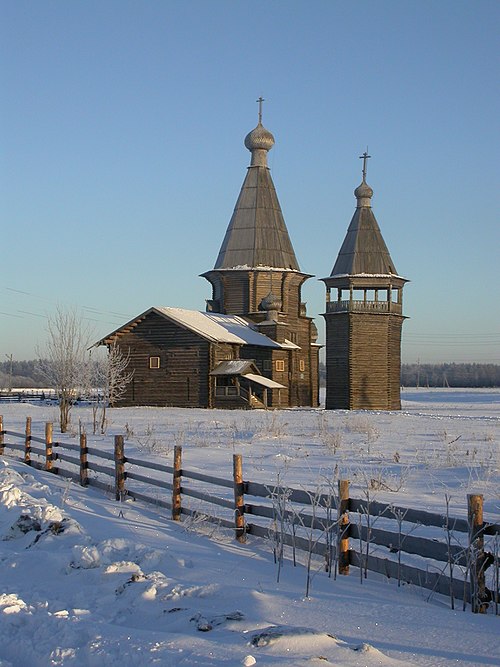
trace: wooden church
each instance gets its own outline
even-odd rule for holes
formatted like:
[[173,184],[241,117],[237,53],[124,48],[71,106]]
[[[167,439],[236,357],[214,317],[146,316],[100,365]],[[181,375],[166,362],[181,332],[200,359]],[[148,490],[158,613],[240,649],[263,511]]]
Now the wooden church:
[[369,156],[365,153],[363,157],[363,180],[354,192],[357,202],[357,206],[330,276],[322,279],[326,286],[326,358],[327,380],[325,408],[332,409],[400,410],[401,335],[403,320],[403,289],[407,280],[398,274],[383,238],[371,207],[372,189],[366,182],[366,163]]
[[207,301],[206,312],[164,307],[152,307],[98,342],[103,345],[116,344],[122,353],[129,356],[129,370],[133,371],[133,378],[119,404],[126,407],[135,405],[224,408],[245,408],[313,406],[319,405],[319,348],[316,328],[301,298],[301,286],[311,276],[300,270],[287,230],[267,162],[267,154],[274,144],[274,137],[262,124],[262,99],[259,99],[259,124],[245,137],[245,145],[251,154],[251,161],[214,267],[203,275],[212,285],[212,298]]

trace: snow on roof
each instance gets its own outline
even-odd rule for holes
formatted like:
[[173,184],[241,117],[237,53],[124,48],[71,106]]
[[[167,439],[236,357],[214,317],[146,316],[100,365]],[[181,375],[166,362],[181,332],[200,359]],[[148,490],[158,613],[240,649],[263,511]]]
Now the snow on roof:
[[391,273],[357,273],[353,274],[343,273],[339,273],[337,274],[333,274],[328,277],[333,278],[356,277],[364,278],[366,277],[369,278],[396,278],[406,280],[405,278],[397,274]]
[[219,271],[233,271],[250,270],[254,271],[257,270],[269,272],[269,271],[280,272],[291,272],[300,273],[300,270],[288,267],[284,267],[261,265],[262,264],[252,266],[247,264],[241,264],[233,266],[213,269]]
[[298,345],[287,339],[284,339],[284,343],[281,344],[282,349],[298,350],[302,349]]
[[219,363],[209,374],[213,376],[218,375],[239,375],[243,373],[249,369],[255,369],[254,363],[249,360],[226,360]]
[[165,307],[154,307],[155,310],[185,327],[214,342],[244,344],[266,347],[279,348],[282,346],[264,335],[254,330],[250,324],[243,318],[239,316],[188,310],[179,308]]
[[252,381],[265,387],[273,389],[277,389],[286,388],[285,386],[270,379],[266,377],[259,375],[247,373],[243,376],[251,381]]

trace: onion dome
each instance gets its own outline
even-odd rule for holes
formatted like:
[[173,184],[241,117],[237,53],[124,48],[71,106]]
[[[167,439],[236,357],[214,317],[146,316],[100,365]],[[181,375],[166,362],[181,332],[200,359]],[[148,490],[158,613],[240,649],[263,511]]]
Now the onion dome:
[[371,199],[373,195],[373,189],[368,185],[364,179],[363,179],[362,183],[354,190],[354,194],[357,199],[357,207],[366,206],[371,206]]
[[279,297],[275,294],[273,292],[269,292],[260,302],[260,309],[263,311],[277,311],[281,310],[281,301]]
[[247,149],[252,152],[255,150],[262,150],[269,151],[273,146],[275,142],[274,138],[271,132],[266,129],[259,120],[258,125],[245,137],[244,144]]

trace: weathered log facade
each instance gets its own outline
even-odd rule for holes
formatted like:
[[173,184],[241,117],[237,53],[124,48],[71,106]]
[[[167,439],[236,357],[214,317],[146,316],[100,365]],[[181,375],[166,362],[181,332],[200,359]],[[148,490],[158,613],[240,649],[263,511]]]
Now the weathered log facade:
[[327,383],[325,408],[330,409],[365,409],[400,410],[401,331],[404,318],[402,311],[402,293],[406,280],[397,274],[393,263],[371,208],[372,189],[366,184],[366,154],[364,154],[363,183],[355,191],[357,207],[331,275],[324,279],[327,291],[325,319],[326,323],[326,357]]

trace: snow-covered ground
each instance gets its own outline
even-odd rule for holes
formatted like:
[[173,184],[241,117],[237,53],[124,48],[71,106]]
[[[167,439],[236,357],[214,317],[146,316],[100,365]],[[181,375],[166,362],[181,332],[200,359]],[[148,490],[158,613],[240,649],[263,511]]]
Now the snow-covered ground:
[[[500,665],[500,617],[450,610],[447,598],[370,574],[361,586],[355,567],[349,577],[330,578],[316,566],[309,599],[304,597],[305,569],[286,563],[278,583],[271,549],[268,541],[250,537],[245,545],[235,542],[228,531],[189,520],[177,525],[166,518],[167,512],[135,502],[116,503],[109,495],[27,467],[7,456],[0,460],[0,665],[17,667],[135,665],[235,666],[362,665]],[[417,390],[403,392],[403,409],[400,413],[334,412],[303,410],[237,412],[144,408],[111,410],[107,436],[89,436],[90,445],[109,448],[114,433],[126,433],[126,453],[171,460],[174,445],[183,444],[183,466],[230,478],[233,452],[242,453],[245,479],[271,484],[277,481],[314,490],[321,481],[345,476],[351,480],[351,495],[361,497],[369,482],[378,480],[375,499],[415,508],[444,511],[445,494],[451,497],[451,515],[465,516],[467,492],[484,493],[486,518],[500,523],[500,390]],[[33,418],[33,434],[42,434],[44,421],[57,421],[56,407],[46,405],[0,404],[6,430],[22,432],[27,415]],[[74,408],[72,415],[75,443],[79,420],[91,432],[90,409]]]

